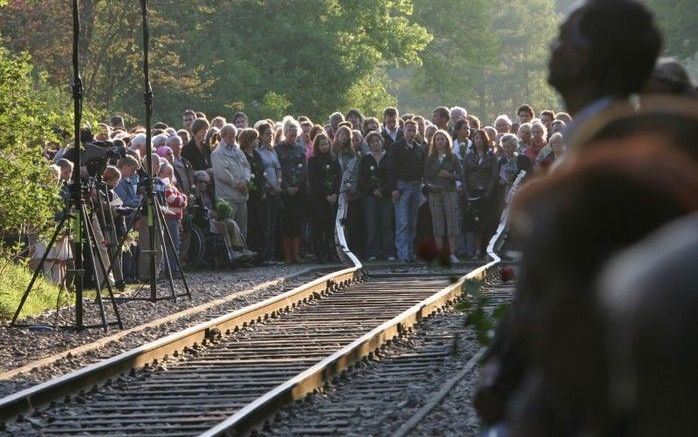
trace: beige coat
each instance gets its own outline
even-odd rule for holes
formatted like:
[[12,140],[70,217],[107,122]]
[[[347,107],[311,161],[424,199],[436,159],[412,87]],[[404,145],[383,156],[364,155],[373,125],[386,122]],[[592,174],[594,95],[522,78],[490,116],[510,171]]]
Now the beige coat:
[[237,145],[230,147],[221,142],[218,147],[211,153],[211,161],[214,180],[216,199],[223,199],[234,202],[246,202],[249,196],[248,193],[244,193],[236,188],[236,184],[243,182],[249,183],[251,179],[251,171],[249,163],[244,154]]

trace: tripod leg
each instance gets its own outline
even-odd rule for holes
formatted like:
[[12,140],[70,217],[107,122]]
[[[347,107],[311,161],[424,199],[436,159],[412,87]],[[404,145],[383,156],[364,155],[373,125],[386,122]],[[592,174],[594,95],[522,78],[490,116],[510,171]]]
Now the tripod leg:
[[166,235],[170,237],[168,228],[158,202],[156,206],[155,222],[157,231],[160,238],[160,247],[162,248],[164,261],[168,279],[168,284],[173,298],[176,303],[177,300],[176,294],[174,287],[171,267],[167,250],[167,246],[165,236]]
[[63,227],[68,216],[68,209],[66,209],[65,213],[64,213],[51,238],[39,263],[32,276],[32,278],[20,301],[19,305],[11,321],[11,325],[15,324],[18,317],[38,276],[40,270],[42,269],[50,251]]
[[[100,252],[98,250],[97,254],[100,267],[105,277],[107,290],[111,301],[113,310],[118,323],[119,329],[123,329],[123,325],[118,308],[116,304],[115,298],[112,287],[108,280],[107,271],[102,257]],[[92,229],[92,233],[94,237],[94,229]],[[101,294],[100,297],[100,302],[101,300]]]
[[[172,249],[173,257],[178,271],[180,275],[187,295],[189,299],[191,299],[191,295],[184,273],[179,255],[174,245],[174,240],[170,232],[169,228],[165,225],[166,235],[166,241]],[[163,222],[165,221],[164,214],[161,210],[159,212]],[[168,268],[172,267],[168,265]],[[169,265],[169,259],[168,262]]]
[[[102,231],[108,244],[107,245],[108,265],[110,269],[110,273],[113,272],[116,284],[123,284],[123,278],[118,247],[116,246],[118,241],[116,233],[116,227],[111,207],[109,203],[109,195],[104,193],[101,189],[98,189],[98,195],[100,226],[104,223]],[[108,186],[104,188],[108,191]]]
[[[86,206],[83,205],[82,209],[83,219],[86,229],[86,233],[88,240],[88,248],[90,256],[90,259],[95,277],[97,277],[96,286],[96,302],[97,302],[102,322],[103,328],[106,331],[108,327],[102,298],[100,285],[97,272],[97,260],[99,260],[100,266],[104,268],[102,261],[101,254],[98,247],[95,247],[98,243],[94,233],[94,229],[91,220],[87,212]],[[108,279],[106,283],[108,287],[109,285]]]
[[191,299],[191,294],[184,273],[182,266],[181,260],[178,251],[174,247],[174,242],[172,237],[168,229],[167,237],[171,246],[173,247],[173,252],[176,265],[181,277],[186,293],[189,299]]
[[[127,238],[130,231],[133,230],[133,227],[139,215],[138,213],[134,213],[130,218],[123,237],[119,240],[116,248],[117,252],[120,252]],[[117,256],[113,260],[110,255],[109,265],[104,280],[108,279],[108,276],[113,270],[115,266],[114,262],[120,262],[121,257]],[[101,287],[105,286],[102,282]]]

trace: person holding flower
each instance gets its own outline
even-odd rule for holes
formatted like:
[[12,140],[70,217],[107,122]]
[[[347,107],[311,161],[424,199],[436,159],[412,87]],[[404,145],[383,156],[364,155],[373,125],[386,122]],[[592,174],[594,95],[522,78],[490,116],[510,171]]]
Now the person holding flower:
[[286,260],[291,263],[301,261],[299,253],[300,249],[300,240],[305,208],[304,202],[306,186],[307,166],[305,155],[305,148],[296,140],[301,127],[295,119],[289,117],[283,123],[283,138],[275,147],[281,167],[282,179],[281,186],[282,190],[281,233],[281,243]]
[[323,263],[331,254],[331,241],[333,243],[334,225],[337,209],[337,203],[341,180],[341,169],[339,163],[331,152],[329,137],[325,134],[320,134],[315,137],[313,144],[313,155],[308,162],[309,198],[312,212],[313,250],[317,261]]
[[428,155],[425,161],[425,181],[429,196],[428,201],[432,219],[433,230],[437,251],[441,254],[444,236],[448,239],[450,260],[453,264],[461,261],[454,255],[456,237],[460,234],[459,217],[459,200],[457,191],[461,189],[463,173],[461,163],[457,156],[452,153],[452,145],[451,138],[446,130],[438,130],[432,138]]
[[216,199],[222,199],[229,203],[232,208],[231,218],[236,221],[242,233],[247,237],[247,229],[248,219],[247,202],[249,195],[251,176],[251,169],[248,161],[236,142],[237,134],[237,128],[232,124],[225,124],[220,132],[221,136],[219,145],[211,154],[212,169],[214,180],[215,195]]
[[257,150],[258,146],[258,131],[252,128],[245,128],[238,136],[239,145],[245,156],[250,166],[251,170],[249,189],[249,197],[247,203],[248,220],[247,233],[247,244],[250,249],[261,254],[264,249],[263,245],[264,231],[264,215],[263,200],[266,195],[264,187],[264,165],[261,157]]
[[370,262],[378,258],[391,260],[395,260],[395,251],[393,225],[394,217],[394,207],[387,185],[387,153],[383,147],[383,137],[379,131],[370,131],[366,137],[370,152],[363,156],[360,163],[358,181],[358,189],[362,196],[366,226],[366,256]]

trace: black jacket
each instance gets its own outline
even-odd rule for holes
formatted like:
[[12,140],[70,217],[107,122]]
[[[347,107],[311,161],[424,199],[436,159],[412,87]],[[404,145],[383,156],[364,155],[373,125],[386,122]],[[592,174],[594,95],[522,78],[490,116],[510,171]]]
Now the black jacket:
[[368,195],[372,196],[376,189],[380,190],[383,197],[389,196],[387,172],[388,172],[388,157],[386,153],[378,164],[371,153],[363,155],[360,163],[358,181],[358,190],[363,195]]
[[182,149],[181,154],[191,165],[195,171],[211,169],[211,148],[205,143],[201,151],[196,145],[194,139],[191,139]]
[[424,146],[416,142],[409,148],[404,138],[393,144],[391,150],[388,154],[388,190],[395,191],[398,181],[411,182],[420,182],[423,178],[425,158],[426,158],[426,151]]

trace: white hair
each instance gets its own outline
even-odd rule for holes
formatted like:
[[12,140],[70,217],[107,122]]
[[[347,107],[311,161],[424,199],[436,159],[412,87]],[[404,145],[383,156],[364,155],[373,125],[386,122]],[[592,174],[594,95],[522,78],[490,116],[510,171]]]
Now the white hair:
[[139,133],[132,138],[130,144],[131,144],[131,148],[138,148],[146,145],[146,135],[143,133]]
[[508,115],[504,114],[502,114],[497,117],[495,121],[495,126],[498,121],[502,120],[506,122],[508,126],[512,126],[513,125],[512,121]]
[[159,134],[152,138],[152,146],[156,149],[165,145],[168,137],[166,134]]
[[517,146],[519,141],[517,136],[511,133],[505,133],[500,139],[500,146],[504,147],[505,144],[510,144],[516,147]]
[[467,117],[467,110],[459,106],[455,106],[451,108],[449,112],[450,116],[451,119],[456,118],[460,118],[456,116],[460,115],[463,118]]
[[177,143],[181,146],[182,142],[182,138],[175,134],[175,135],[168,136],[165,144],[166,144],[169,148],[172,144]]
[[222,127],[218,133],[222,136],[220,137],[226,137],[230,132],[234,133],[234,136],[237,137],[237,132],[238,132],[237,128],[234,124],[230,123],[225,123]]
[[285,138],[291,128],[295,128],[298,131],[300,131],[300,125],[297,120],[296,120],[291,116],[287,116],[282,119],[283,130],[283,134]]

